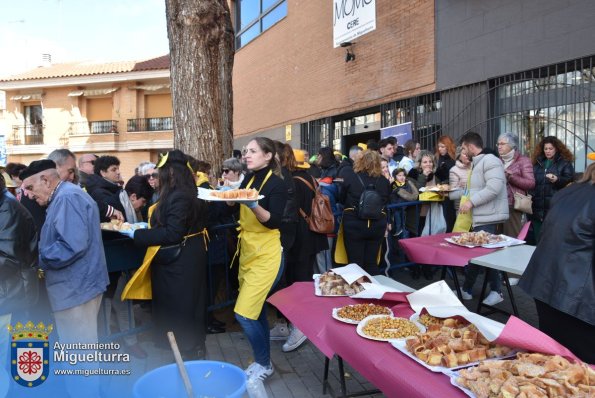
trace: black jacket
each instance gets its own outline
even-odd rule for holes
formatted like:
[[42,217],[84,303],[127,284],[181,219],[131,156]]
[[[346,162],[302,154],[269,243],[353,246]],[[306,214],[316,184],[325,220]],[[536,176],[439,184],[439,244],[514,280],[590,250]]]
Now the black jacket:
[[114,195],[117,195],[122,189],[119,185],[115,184],[96,174],[88,176],[85,187],[87,192],[96,202],[99,208],[99,214],[102,222],[110,220],[110,202],[114,201]]
[[435,173],[436,178],[438,183],[449,183],[449,173],[451,168],[455,165],[455,161],[447,154],[443,156],[439,156]]
[[[167,330],[173,330],[181,350],[187,350],[204,345],[207,310],[207,254],[203,234],[187,239],[179,257],[174,261],[166,265],[154,261],[151,265],[152,301],[153,318],[155,323],[155,342],[159,347],[167,344],[166,334]],[[165,246],[180,243],[188,233],[194,233],[202,230],[206,225],[205,205],[192,193],[176,190],[159,202],[160,221],[158,224],[154,210],[151,220],[152,229],[137,229],[134,234],[135,245],[143,246],[161,245]]]
[[595,262],[594,258],[595,244],[595,185],[588,183],[576,183],[555,194],[551,200],[551,206],[543,224],[540,241],[518,285],[532,297],[554,308],[584,321],[591,325],[595,325]]
[[[545,157],[538,158],[537,162],[534,166],[535,188],[531,193],[533,197],[532,204],[533,215],[531,217],[533,220],[542,221],[544,220],[550,207],[550,202],[555,193],[556,193],[570,183],[574,177],[574,168],[571,162],[561,158],[557,153],[549,169],[545,169]],[[559,179],[553,184],[544,176],[550,173],[556,175]]]
[[[270,219],[261,224],[270,229],[279,229],[282,221],[287,199],[287,186],[281,178],[273,173],[264,185],[262,186],[270,168],[266,167],[246,177],[239,188],[246,188],[247,184],[254,179],[250,187],[260,191],[260,195],[264,195],[264,198],[258,201],[259,205],[270,212]],[[239,209],[239,204],[231,208]]]
[[[383,199],[385,206],[388,202],[391,191],[389,181],[384,176],[372,177],[365,173],[352,173],[345,173],[341,191],[340,193],[339,202],[343,204],[345,208],[354,208],[359,202],[360,196],[364,189],[364,185],[367,187],[368,185],[372,184]],[[363,184],[359,181],[358,176],[362,179]]]
[[38,239],[39,239],[44,222],[45,224],[46,214],[46,207],[41,206],[34,200],[30,199],[27,195],[23,194],[20,199],[20,203],[27,209],[33,218],[36,228]]
[[19,312],[32,308],[37,302],[39,290],[36,266],[38,257],[38,237],[34,221],[29,212],[13,197],[5,190],[0,192],[0,314]]
[[287,190],[287,199],[285,207],[283,214],[282,223],[294,223],[298,221],[298,207],[296,202],[295,193],[295,184],[290,171],[284,167],[282,168],[283,182],[285,183]]

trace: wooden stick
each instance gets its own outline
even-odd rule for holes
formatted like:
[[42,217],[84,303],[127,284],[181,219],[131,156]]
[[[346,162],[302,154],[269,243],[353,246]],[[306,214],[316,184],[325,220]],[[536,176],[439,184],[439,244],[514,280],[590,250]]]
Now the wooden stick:
[[167,336],[175,358],[176,363],[184,384],[186,392],[189,398],[194,398],[192,386],[186,369],[183,361],[173,332],[168,330]]

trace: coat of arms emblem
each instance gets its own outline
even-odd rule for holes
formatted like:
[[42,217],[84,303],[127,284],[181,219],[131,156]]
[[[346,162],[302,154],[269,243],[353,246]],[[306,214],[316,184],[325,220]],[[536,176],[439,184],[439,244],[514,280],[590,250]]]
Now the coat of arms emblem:
[[53,325],[46,326],[41,321],[37,326],[30,321],[23,325],[19,322],[13,327],[9,324],[8,329],[10,334],[11,356],[11,372],[13,380],[19,384],[26,387],[35,387],[41,384],[47,379],[49,372],[49,335],[53,330]]

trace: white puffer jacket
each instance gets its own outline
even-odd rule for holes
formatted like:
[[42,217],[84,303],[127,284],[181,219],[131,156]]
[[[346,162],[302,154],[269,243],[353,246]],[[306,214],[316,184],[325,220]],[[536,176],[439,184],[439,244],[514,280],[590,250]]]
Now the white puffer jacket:
[[[508,203],[506,187],[506,180],[503,166],[501,160],[490,154],[481,154],[473,157],[473,168],[471,172],[470,187],[469,189],[470,199],[473,204],[472,213],[473,227],[489,224],[502,223],[509,218]],[[448,196],[452,199],[460,199],[463,193],[462,189],[453,192]]]

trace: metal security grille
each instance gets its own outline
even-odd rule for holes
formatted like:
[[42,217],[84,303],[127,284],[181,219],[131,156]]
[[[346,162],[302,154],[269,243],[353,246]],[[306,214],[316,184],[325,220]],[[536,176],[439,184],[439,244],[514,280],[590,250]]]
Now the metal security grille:
[[[414,139],[420,142],[422,148],[434,151],[437,138],[442,135],[449,135],[456,140],[468,131],[474,131],[483,136],[486,146],[494,148],[498,135],[504,132],[518,133],[521,153],[530,154],[541,139],[550,135],[557,136],[575,155],[575,171],[583,172],[587,163],[586,153],[595,151],[595,56],[583,58],[496,78],[473,84],[380,105],[380,128],[412,121]],[[302,125],[302,148],[318,150],[322,144],[340,148],[342,138],[347,135],[363,132],[343,123],[349,119],[354,119],[354,114],[342,117],[326,118]],[[365,109],[360,115],[370,114],[375,110]],[[332,138],[328,135],[332,125]]]
[[301,148],[305,150],[311,156],[317,154],[321,147],[330,146],[330,138],[331,118],[324,118],[321,119],[302,124],[300,134]]

